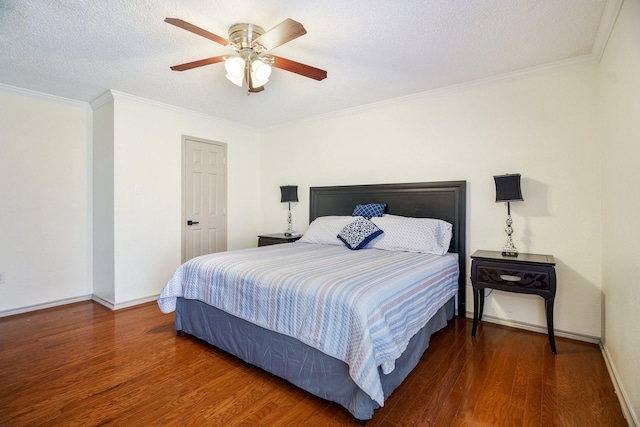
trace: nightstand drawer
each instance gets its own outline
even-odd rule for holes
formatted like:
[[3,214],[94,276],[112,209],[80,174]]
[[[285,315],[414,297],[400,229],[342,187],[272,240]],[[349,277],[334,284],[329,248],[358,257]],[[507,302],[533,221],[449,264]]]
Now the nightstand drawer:
[[476,280],[480,284],[509,286],[527,289],[545,290],[549,290],[551,286],[551,275],[554,270],[548,267],[520,266],[515,266],[512,268],[507,265],[502,264],[482,263],[480,262],[476,264],[477,271],[475,275]]

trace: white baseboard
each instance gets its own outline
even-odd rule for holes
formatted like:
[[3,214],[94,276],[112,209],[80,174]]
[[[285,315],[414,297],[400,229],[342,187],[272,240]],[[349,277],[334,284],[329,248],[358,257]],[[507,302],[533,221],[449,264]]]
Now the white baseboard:
[[[547,334],[547,327],[545,326],[536,325],[518,321],[503,319],[488,315],[482,315],[482,322],[488,321],[488,322],[530,331]],[[554,328],[554,333],[556,337],[562,337],[595,344],[600,344],[601,340],[600,337],[593,336],[567,331],[559,330]],[[473,318],[473,312],[467,312],[467,318]]]
[[629,405],[629,399],[625,391],[618,380],[619,376],[615,367],[612,362],[610,355],[607,348],[600,343],[600,347],[610,376],[617,395],[621,405],[622,412],[630,427],[639,427],[640,423],[637,416]]
[[4,317],[55,307],[74,303],[84,301],[92,300],[112,310],[116,310],[158,300],[159,294],[146,297],[118,303],[113,303],[112,301],[106,300],[94,294],[93,294],[59,300],[12,309],[0,311],[0,317]]
[[114,310],[114,303],[111,301],[103,298],[95,294],[91,295],[91,300],[100,304],[110,309],[110,310]]
[[92,299],[92,295],[85,295],[76,297],[69,298],[38,304],[31,305],[7,310],[0,311],[0,317],[4,317],[19,314],[50,308],[58,306],[70,304],[78,302],[90,300]]
[[159,294],[118,303],[113,302],[102,298],[94,294],[91,298],[94,301],[112,310],[117,310],[134,306],[158,300]]

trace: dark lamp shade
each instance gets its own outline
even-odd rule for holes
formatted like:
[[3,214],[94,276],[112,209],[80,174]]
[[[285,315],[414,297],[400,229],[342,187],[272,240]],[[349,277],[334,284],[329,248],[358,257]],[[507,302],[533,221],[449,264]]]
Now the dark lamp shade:
[[521,174],[507,174],[503,175],[494,176],[496,191],[496,202],[523,201],[520,185]]
[[293,185],[288,185],[286,186],[282,186],[280,187],[281,191],[281,201],[282,203],[287,202],[298,202],[297,190],[297,186]]

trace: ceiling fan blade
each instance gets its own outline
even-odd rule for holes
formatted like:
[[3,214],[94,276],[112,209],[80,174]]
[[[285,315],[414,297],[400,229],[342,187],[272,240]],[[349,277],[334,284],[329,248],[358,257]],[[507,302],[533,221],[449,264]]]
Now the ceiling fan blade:
[[226,39],[201,28],[180,19],[174,18],[166,18],[164,21],[175,26],[191,32],[198,35],[225,46],[229,44],[229,41]]
[[287,17],[287,19],[266,32],[251,43],[252,48],[258,45],[262,46],[266,50],[270,50],[301,36],[308,33],[302,24]]
[[320,81],[327,77],[327,71],[277,56],[270,56],[274,61],[271,65],[274,67],[301,75],[310,78]]
[[183,71],[203,66],[217,63],[222,62],[228,58],[228,55],[221,55],[223,56],[218,56],[191,62],[173,66],[169,67],[175,71]]

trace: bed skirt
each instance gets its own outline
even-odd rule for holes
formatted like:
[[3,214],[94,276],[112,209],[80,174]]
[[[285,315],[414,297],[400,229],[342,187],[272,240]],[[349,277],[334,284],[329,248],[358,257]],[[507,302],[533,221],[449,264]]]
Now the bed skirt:
[[[176,330],[192,335],[238,357],[247,363],[254,365],[274,374],[315,395],[343,406],[358,420],[372,419],[373,411],[380,406],[357,386],[350,378],[347,364],[323,353],[293,338],[268,330],[208,305],[200,301],[178,298],[176,309]],[[454,314],[454,298],[451,298],[417,334],[412,337],[404,353],[396,361],[394,370],[386,376],[379,369],[385,400],[397,388],[417,364],[428,346],[431,335],[444,327]]]

